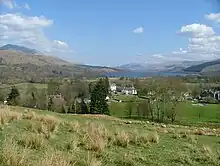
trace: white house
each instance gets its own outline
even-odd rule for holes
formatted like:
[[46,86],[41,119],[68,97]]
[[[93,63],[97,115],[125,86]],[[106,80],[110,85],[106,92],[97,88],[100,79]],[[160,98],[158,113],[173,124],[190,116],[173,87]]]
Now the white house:
[[116,92],[117,87],[116,84],[115,85],[114,83],[110,85],[110,89],[112,92]]
[[134,87],[130,87],[129,88],[125,88],[122,90],[122,94],[123,93],[127,95],[137,95],[137,91]]
[[105,100],[107,100],[107,101],[111,98],[108,96],[107,95]]
[[220,91],[215,91],[214,94],[214,98],[218,100],[220,100]]

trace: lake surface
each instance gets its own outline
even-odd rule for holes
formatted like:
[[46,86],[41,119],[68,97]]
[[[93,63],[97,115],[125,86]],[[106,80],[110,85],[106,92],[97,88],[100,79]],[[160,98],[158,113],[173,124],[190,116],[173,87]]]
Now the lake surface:
[[105,76],[112,77],[131,77],[136,78],[145,77],[160,76],[181,76],[192,75],[196,75],[194,74],[190,73],[192,74],[181,72],[142,72],[128,71],[130,72],[126,71],[122,71],[124,72],[117,72],[109,73],[105,73]]

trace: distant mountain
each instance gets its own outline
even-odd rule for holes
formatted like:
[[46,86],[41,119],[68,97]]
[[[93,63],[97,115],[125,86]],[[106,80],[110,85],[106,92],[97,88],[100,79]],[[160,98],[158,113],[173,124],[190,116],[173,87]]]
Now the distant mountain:
[[142,64],[134,63],[130,63],[128,64],[123,65],[116,67],[124,70],[125,70],[140,71],[146,68],[147,67]]
[[0,50],[12,50],[17,51],[28,54],[41,55],[42,55],[42,53],[35,49],[31,49],[23,46],[14,45],[10,44],[6,44],[8,45],[5,45],[1,47],[0,46]]
[[178,72],[182,71],[187,68],[191,66],[199,64],[204,63],[204,61],[179,61],[177,62],[170,62],[154,64],[142,63],[132,63],[119,66],[120,69],[136,71],[148,71],[159,72],[163,71],[174,72]]
[[209,62],[201,63],[203,64],[194,65],[185,69],[184,70],[184,71],[189,72],[204,72],[202,73],[209,72],[220,72],[220,59],[216,60],[214,60]]
[[32,81],[39,82],[45,79],[53,77],[63,78],[68,77],[77,76],[81,76],[90,77],[103,75],[108,72],[116,72],[121,71],[120,69],[107,67],[103,66],[94,66],[78,64],[74,64],[53,56],[40,55],[37,50],[27,48],[14,45],[7,45],[0,48],[0,83],[7,83],[11,81],[13,82],[21,82]]

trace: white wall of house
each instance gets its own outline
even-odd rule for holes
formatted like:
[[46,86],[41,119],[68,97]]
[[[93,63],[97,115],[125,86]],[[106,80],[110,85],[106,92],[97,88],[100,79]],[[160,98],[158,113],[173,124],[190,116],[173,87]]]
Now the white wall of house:
[[110,85],[110,89],[112,92],[116,92],[117,87],[116,84],[112,84]]
[[132,90],[132,95],[137,95],[137,90],[135,89]]

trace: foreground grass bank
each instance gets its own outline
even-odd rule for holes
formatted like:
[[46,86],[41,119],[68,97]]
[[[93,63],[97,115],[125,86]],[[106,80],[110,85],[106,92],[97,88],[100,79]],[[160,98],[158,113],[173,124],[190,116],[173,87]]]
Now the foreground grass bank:
[[220,145],[219,141],[220,129],[211,129],[205,128],[187,127],[171,125],[163,125],[141,121],[128,121],[108,116],[94,115],[62,115],[44,111],[27,109],[19,107],[6,107],[2,106],[0,110],[0,165],[5,166],[22,166],[31,165],[36,166],[40,165],[47,166],[68,166],[72,165],[87,166],[98,166],[105,165],[109,166],[118,165],[138,166],[145,165],[161,165],[165,166],[176,165],[220,165]]

